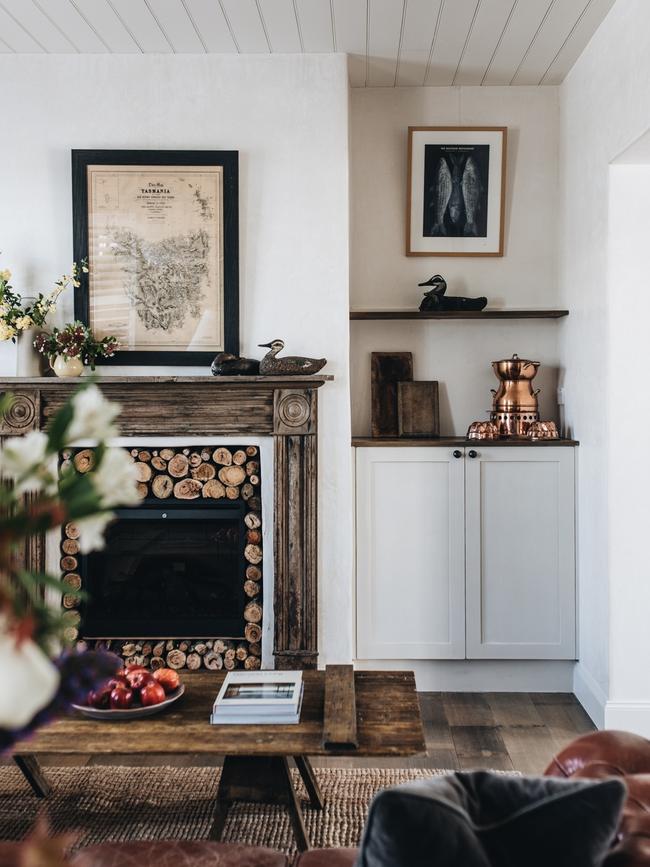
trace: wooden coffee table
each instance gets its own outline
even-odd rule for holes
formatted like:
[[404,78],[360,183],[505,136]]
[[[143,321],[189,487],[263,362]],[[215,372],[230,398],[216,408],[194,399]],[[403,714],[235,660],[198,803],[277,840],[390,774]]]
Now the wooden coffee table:
[[210,725],[208,721],[213,703],[225,675],[221,672],[188,674],[184,679],[186,694],[176,703],[156,716],[137,720],[114,722],[95,721],[73,715],[44,728],[32,739],[15,746],[13,758],[37,796],[46,797],[52,789],[37,759],[41,755],[143,755],[225,755],[216,799],[215,816],[210,838],[220,839],[231,803],[237,799],[287,805],[298,847],[302,851],[310,847],[298,796],[293,784],[288,761],[293,756],[314,809],[323,809],[323,799],[308,756],[408,757],[425,751],[424,735],[413,672],[353,672],[350,666],[328,666],[326,671],[304,671],[305,690],[300,722],[295,725]]

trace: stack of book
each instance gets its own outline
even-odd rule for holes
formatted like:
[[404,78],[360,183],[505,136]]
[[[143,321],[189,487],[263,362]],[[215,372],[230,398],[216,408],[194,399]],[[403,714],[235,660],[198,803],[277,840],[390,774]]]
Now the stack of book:
[[211,724],[295,724],[299,722],[304,688],[301,671],[238,671],[228,673],[214,703],[210,719]]

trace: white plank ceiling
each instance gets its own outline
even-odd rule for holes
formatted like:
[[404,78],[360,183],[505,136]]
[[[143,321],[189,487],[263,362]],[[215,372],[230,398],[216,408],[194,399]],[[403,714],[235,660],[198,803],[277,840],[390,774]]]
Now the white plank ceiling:
[[616,0],[0,0],[0,53],[347,53],[349,57],[352,86],[551,85],[562,81]]

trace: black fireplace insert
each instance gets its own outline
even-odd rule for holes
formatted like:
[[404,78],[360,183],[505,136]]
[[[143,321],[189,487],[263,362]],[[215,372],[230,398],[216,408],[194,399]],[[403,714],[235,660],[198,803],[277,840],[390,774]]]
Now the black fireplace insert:
[[105,549],[81,558],[80,569],[88,600],[82,608],[81,634],[86,638],[129,638],[135,636],[154,639],[188,636],[242,638],[244,634],[244,594],[246,529],[243,519],[246,505],[242,502],[192,503],[174,501],[167,505],[144,503],[137,508],[116,510],[116,520],[107,529]]

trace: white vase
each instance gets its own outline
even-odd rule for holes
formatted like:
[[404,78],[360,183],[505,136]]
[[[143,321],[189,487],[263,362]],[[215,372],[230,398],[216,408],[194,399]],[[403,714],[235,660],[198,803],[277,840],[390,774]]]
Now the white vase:
[[25,330],[19,333],[17,337],[16,350],[16,375],[19,377],[37,377],[41,376],[41,357],[37,352],[33,345],[33,341],[42,330],[34,327]]
[[62,355],[57,355],[54,360],[50,362],[50,366],[58,377],[78,377],[84,372],[84,363],[78,358],[67,358]]

